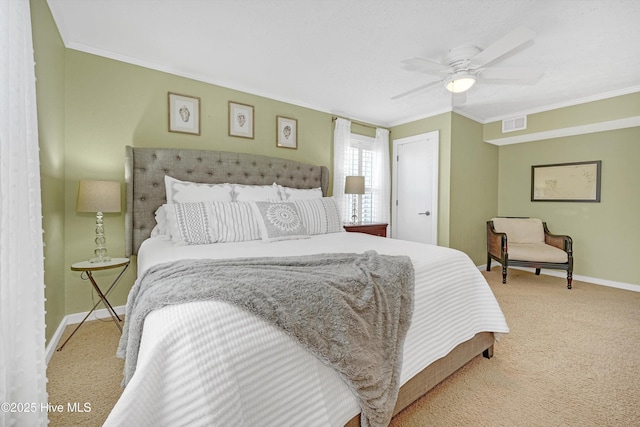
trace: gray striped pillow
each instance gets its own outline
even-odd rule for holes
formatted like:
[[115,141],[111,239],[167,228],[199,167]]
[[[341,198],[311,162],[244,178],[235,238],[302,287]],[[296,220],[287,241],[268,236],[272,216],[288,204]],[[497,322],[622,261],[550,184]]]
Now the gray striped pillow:
[[214,219],[212,222],[213,233],[216,237],[219,243],[248,241],[261,239],[260,231],[258,223],[254,216],[253,210],[249,202],[237,201],[239,202],[210,202],[213,211]]
[[298,212],[303,224],[310,235],[322,234],[340,232],[344,231],[343,225],[339,209],[335,200],[331,197],[323,197],[323,198],[303,200],[295,200],[291,201],[297,208]]

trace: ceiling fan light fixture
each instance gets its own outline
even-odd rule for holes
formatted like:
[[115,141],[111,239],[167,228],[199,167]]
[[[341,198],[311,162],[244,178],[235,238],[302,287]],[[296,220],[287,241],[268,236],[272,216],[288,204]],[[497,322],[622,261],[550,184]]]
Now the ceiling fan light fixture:
[[446,89],[453,93],[461,93],[466,91],[472,87],[475,84],[476,80],[474,76],[469,74],[458,74],[453,76],[448,80],[447,80],[445,85]]

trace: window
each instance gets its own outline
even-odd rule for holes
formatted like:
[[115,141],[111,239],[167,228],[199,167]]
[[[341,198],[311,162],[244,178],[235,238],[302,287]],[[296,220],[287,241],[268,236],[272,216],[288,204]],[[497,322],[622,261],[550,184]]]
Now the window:
[[376,170],[378,163],[377,154],[374,150],[375,138],[355,134],[351,134],[350,140],[345,155],[345,176],[355,175],[365,177],[365,194],[361,195],[349,194],[345,195],[347,202],[343,204],[343,218],[351,220],[354,208],[359,221],[364,222],[376,222],[382,220],[375,215],[379,210],[379,201],[374,188],[375,183],[374,174],[381,174]]
[[[388,223],[390,214],[389,130],[377,127],[375,138],[358,135],[351,133],[350,128],[351,122],[345,119],[337,118],[334,134],[334,171],[333,194],[337,201],[342,207],[342,215],[345,221],[351,221],[353,208],[359,221],[382,223]],[[345,197],[344,188],[346,176],[364,176],[365,194],[361,195],[349,195]]]

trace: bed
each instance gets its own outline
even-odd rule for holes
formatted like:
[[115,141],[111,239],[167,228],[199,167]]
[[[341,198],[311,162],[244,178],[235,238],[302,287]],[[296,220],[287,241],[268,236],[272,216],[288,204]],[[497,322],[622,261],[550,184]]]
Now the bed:
[[[415,271],[415,296],[412,320],[402,347],[402,369],[399,376],[401,386],[393,410],[396,414],[476,356],[491,357],[496,336],[509,330],[499,306],[482,275],[465,254],[452,249],[348,232],[318,232],[300,239],[249,240],[177,246],[171,238],[157,232],[156,211],[166,202],[165,175],[179,181],[215,184],[233,183],[242,186],[277,186],[281,189],[304,190],[305,194],[318,191],[325,200],[330,177],[327,168],[288,160],[247,154],[212,151],[126,147],[125,164],[127,188],[126,239],[127,256],[137,255],[138,278],[160,265],[210,258],[219,260],[304,257],[332,253],[363,253],[367,251],[410,259]],[[223,301],[195,301],[163,307],[150,312],[145,319],[134,371],[105,425],[109,426],[126,425],[259,425],[356,426],[361,424],[359,400],[338,373],[302,347],[287,333],[238,307]]]

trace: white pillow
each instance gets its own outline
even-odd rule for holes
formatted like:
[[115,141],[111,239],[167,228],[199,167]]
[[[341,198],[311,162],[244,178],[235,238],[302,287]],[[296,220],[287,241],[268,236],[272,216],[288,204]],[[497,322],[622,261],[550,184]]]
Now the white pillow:
[[323,197],[322,191],[320,187],[311,189],[300,189],[285,187],[278,185],[279,190],[282,200],[298,200],[317,199]]
[[165,210],[166,204],[161,205],[155,212],[155,216],[156,224],[152,230],[151,237],[154,237],[160,235],[169,235],[170,233],[168,227],[167,219]]
[[276,201],[281,200],[277,184],[273,183],[272,185],[246,185],[234,184],[233,189],[235,197],[234,198],[235,201]]
[[259,240],[261,237],[259,226],[254,214],[252,207],[249,202],[210,202],[215,219],[212,223],[213,233],[219,243]]
[[259,202],[251,202],[257,220],[260,227],[262,240],[266,242],[271,242],[285,240],[309,238],[307,231],[303,224],[296,207],[293,203],[279,202]]
[[165,183],[167,204],[178,203],[189,203],[207,201],[232,201],[233,193],[233,187],[229,184],[215,184],[197,183],[186,181],[182,181],[165,175]]
[[211,202],[199,202],[197,203],[178,203],[165,205],[165,209],[168,227],[173,242],[178,245],[195,245],[216,243],[216,239],[211,224],[215,221],[213,212],[211,208]]
[[296,200],[292,202],[296,206],[302,221],[307,231],[311,235],[339,232],[343,232],[344,229],[338,205],[333,197],[324,197],[319,199],[301,200]]

